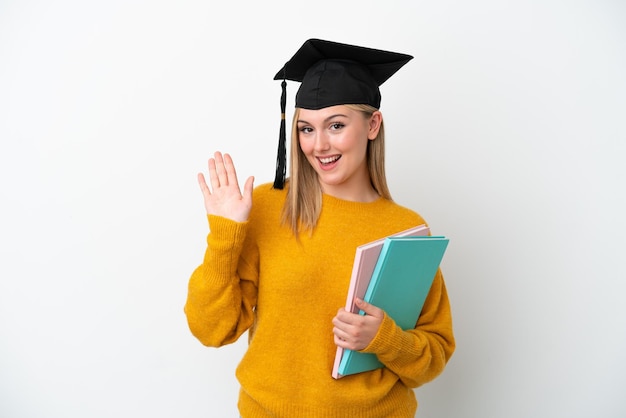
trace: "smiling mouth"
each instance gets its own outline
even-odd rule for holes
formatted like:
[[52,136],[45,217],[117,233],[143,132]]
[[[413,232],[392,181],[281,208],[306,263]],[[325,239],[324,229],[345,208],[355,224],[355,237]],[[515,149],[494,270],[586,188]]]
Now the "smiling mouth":
[[321,165],[326,165],[331,164],[335,162],[341,158],[341,156],[339,155],[334,155],[336,156],[322,157],[318,157],[318,160],[323,164]]

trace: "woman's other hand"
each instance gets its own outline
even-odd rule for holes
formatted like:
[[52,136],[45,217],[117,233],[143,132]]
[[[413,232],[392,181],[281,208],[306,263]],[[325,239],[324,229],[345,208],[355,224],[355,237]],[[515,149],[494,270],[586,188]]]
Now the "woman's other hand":
[[356,351],[362,350],[368,346],[376,335],[384,317],[384,311],[377,307],[361,300],[357,299],[357,306],[364,311],[366,315],[357,314],[347,311],[343,308],[340,309],[332,322],[334,326],[333,331],[335,344],[340,347]]
[[252,196],[254,177],[249,177],[246,181],[242,192],[239,186],[235,168],[232,159],[229,154],[223,154],[219,151],[214,154],[214,158],[208,159],[209,180],[210,188],[207,183],[205,177],[202,173],[198,173],[198,183],[203,194],[205,207],[207,214],[221,216],[237,222],[243,222],[247,220],[252,206]]

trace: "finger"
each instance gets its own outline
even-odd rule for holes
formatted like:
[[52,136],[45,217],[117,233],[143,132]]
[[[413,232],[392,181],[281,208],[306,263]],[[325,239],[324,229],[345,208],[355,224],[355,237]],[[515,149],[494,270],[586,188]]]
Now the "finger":
[[228,186],[229,182],[228,176],[225,168],[223,155],[219,151],[214,154],[215,166],[217,177],[220,186]]
[[356,303],[356,305],[368,315],[370,315],[379,318],[383,316],[384,316],[383,311],[379,308],[369,303],[357,298]]
[[340,347],[346,348],[347,342],[336,335],[334,335],[334,341],[335,345],[339,346]]
[[354,325],[362,322],[364,317],[363,315],[353,313],[348,311],[343,308],[341,308],[338,312],[333,322],[336,325],[342,326],[342,327]]
[[207,197],[211,195],[211,193],[209,188],[206,182],[206,180],[203,174],[202,173],[198,173],[197,179],[201,190],[204,196]]
[[215,159],[211,157],[208,161],[208,165],[209,177],[211,185],[212,190],[215,191],[220,185],[220,183],[217,172]]
[[349,340],[350,336],[350,334],[339,328],[335,327],[333,330],[334,336],[341,341],[346,342]]
[[344,348],[344,349],[348,349],[357,351],[361,349],[361,346],[355,342],[349,337],[351,336],[346,335],[345,338],[337,335],[334,335],[334,342],[336,346]]
[[223,161],[225,173],[227,177],[227,181],[229,185],[235,185],[239,189],[238,181],[234,164],[230,155],[226,153],[223,156]]
[[337,313],[335,317],[333,318],[332,323],[337,327],[342,327],[342,328],[349,324],[350,318],[351,318],[351,314],[343,308],[340,308]]
[[250,205],[251,205],[252,201],[252,197],[254,181],[254,177],[252,176],[247,179],[245,184],[244,187],[244,193],[243,197],[246,202]]

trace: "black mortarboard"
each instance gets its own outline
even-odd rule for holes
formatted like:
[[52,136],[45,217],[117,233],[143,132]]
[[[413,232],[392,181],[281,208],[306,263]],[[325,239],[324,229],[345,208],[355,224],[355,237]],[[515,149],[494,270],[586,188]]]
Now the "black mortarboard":
[[316,110],[335,105],[350,104],[367,104],[376,108],[380,107],[381,98],[379,87],[413,57],[410,55],[310,38],[301,47],[276,75],[274,80],[282,80],[281,111],[281,122],[276,173],[274,188],[283,189],[286,170],[286,139],[285,118],[286,96],[286,80],[302,82],[296,96],[295,107]]

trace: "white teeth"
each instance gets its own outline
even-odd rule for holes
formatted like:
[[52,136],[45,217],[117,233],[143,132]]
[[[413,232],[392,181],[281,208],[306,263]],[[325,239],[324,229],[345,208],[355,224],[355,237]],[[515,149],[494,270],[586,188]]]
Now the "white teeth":
[[331,157],[323,158],[319,158],[320,161],[324,164],[328,164],[333,162],[339,159],[339,156],[333,156]]

